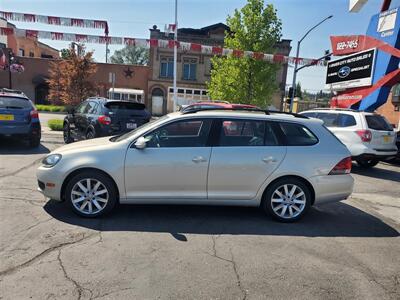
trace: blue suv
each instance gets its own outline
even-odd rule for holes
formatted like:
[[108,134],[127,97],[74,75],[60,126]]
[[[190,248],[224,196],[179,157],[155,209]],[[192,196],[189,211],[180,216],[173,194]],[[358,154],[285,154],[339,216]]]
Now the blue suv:
[[41,127],[39,119],[39,115],[34,105],[22,92],[4,89],[0,89],[0,137],[17,137],[27,141],[31,147],[37,147],[40,145],[41,133]]

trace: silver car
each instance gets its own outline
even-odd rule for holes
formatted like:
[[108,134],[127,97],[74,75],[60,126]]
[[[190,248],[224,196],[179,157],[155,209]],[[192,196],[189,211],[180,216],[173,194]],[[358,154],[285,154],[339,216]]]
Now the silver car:
[[285,222],[295,221],[303,217],[312,205],[343,200],[351,194],[353,187],[353,179],[350,174],[351,166],[351,155],[345,146],[323,126],[322,121],[305,117],[275,113],[227,111],[195,111],[170,114],[140,127],[135,130],[120,136],[93,139],[63,146],[45,157],[37,171],[39,190],[49,198],[67,202],[74,212],[83,217],[96,217],[110,212],[117,202],[124,204],[179,204],[247,206],[260,207],[275,219]]

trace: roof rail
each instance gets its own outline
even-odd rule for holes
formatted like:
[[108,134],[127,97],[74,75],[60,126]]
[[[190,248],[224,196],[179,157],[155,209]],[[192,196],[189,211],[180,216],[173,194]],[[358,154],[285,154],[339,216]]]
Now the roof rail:
[[6,88],[0,88],[0,93],[9,93],[18,94],[24,96],[26,96],[23,92],[19,90],[15,90]]
[[295,117],[305,119],[309,119],[309,117],[295,113],[281,111],[271,110],[267,110],[256,108],[249,108],[243,107],[233,108],[213,107],[206,107],[204,108],[194,107],[192,108],[186,108],[182,113],[182,114],[186,114],[195,113],[203,111],[234,111],[255,112],[261,112],[267,115],[276,114],[282,114],[291,115]]
[[350,108],[313,108],[310,110],[335,110],[350,111],[358,111]]

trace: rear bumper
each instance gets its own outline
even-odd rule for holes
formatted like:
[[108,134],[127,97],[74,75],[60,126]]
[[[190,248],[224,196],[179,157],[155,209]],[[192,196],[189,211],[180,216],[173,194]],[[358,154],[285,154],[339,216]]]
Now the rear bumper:
[[310,180],[314,188],[315,194],[315,205],[336,202],[346,199],[350,196],[353,190],[354,182],[354,178],[349,174],[344,175],[333,175],[313,176]]
[[0,136],[28,136],[37,135],[39,136],[41,132],[41,128],[40,123],[30,123],[32,124],[16,125],[8,125],[2,124],[0,127]]

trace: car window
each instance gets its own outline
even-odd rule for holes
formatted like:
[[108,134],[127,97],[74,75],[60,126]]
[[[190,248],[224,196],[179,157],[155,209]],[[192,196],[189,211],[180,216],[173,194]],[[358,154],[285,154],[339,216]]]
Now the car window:
[[97,104],[95,102],[89,101],[87,107],[86,105],[85,112],[83,113],[90,114],[96,114],[97,108]]
[[392,131],[393,129],[391,125],[389,123],[383,116],[377,115],[366,115],[366,120],[369,128],[375,130]]
[[317,113],[315,112],[309,112],[305,113],[301,113],[301,115],[302,115],[313,118],[317,118]]
[[299,124],[287,123],[279,123],[280,127],[284,135],[286,141],[286,145],[291,146],[307,146],[316,144],[318,141],[317,137],[307,128],[304,126]]
[[208,136],[211,126],[212,120],[197,120],[183,120],[174,122],[157,129],[150,133],[145,136],[147,143],[147,148],[181,147],[205,147],[207,143]]
[[339,113],[337,119],[337,127],[347,127],[354,126],[357,124],[355,119],[353,115]]
[[75,113],[79,113],[83,114],[84,113],[86,108],[88,104],[87,102],[84,102],[82,103],[77,107],[75,111],[77,112]]
[[278,144],[277,139],[272,129],[270,124],[264,121],[252,120],[236,120],[223,120],[219,135],[218,145],[223,147],[242,146],[253,146],[276,145]]
[[336,113],[318,113],[317,116],[317,118],[321,119],[326,127],[336,127],[337,125],[337,120],[338,114]]
[[32,108],[32,104],[31,103],[28,99],[13,97],[0,97],[0,108],[13,109],[30,109]]

